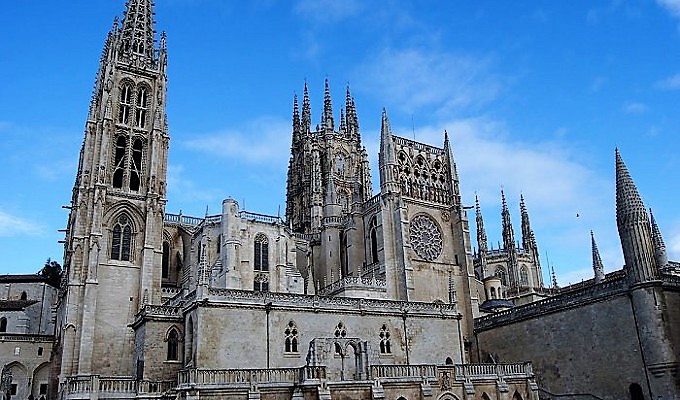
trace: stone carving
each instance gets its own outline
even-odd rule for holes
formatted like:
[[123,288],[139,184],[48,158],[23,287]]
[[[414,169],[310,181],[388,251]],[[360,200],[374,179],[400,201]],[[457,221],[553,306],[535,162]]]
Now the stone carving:
[[429,217],[425,215],[419,215],[411,220],[409,231],[412,247],[418,256],[428,261],[432,261],[441,255],[442,249],[442,234],[435,222]]

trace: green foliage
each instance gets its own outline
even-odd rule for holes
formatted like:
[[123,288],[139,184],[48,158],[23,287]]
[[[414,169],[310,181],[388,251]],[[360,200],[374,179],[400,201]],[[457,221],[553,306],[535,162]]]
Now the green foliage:
[[55,286],[59,286],[61,278],[62,271],[62,267],[59,263],[48,258],[45,263],[44,267],[37,274],[48,279],[50,283]]

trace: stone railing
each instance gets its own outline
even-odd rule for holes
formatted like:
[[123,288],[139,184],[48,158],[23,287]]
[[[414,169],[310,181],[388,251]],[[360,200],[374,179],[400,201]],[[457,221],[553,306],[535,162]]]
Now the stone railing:
[[173,297],[179,293],[182,289],[177,287],[162,287],[161,290],[161,296],[166,298],[171,297]]
[[250,387],[256,384],[288,384],[293,385],[303,383],[307,381],[322,380],[326,380],[326,371],[324,366],[305,367],[293,368],[249,369],[191,369],[183,370],[178,373],[178,388],[201,386],[239,386]]
[[493,364],[458,364],[450,366],[440,366],[440,373],[449,372],[457,380],[495,379],[499,377],[508,378],[528,378],[533,376],[532,364],[528,362],[523,363]]
[[374,196],[366,201],[363,206],[365,208],[363,209],[368,209],[376,205],[380,202],[380,194],[378,194]]
[[412,140],[397,136],[393,136],[394,141],[398,144],[404,146],[411,147],[417,150],[425,152],[432,154],[437,155],[443,154],[444,150],[429,145],[417,142]]
[[145,305],[142,309],[140,313],[145,316],[166,317],[181,317],[182,313],[181,307],[176,306],[160,305]]
[[559,294],[549,298],[510,309],[475,319],[474,328],[477,331],[482,331],[494,326],[502,325],[535,317],[544,314],[558,311],[579,305],[597,301],[603,298],[624,293],[628,290],[628,285],[625,279],[620,278],[615,280],[608,280],[601,283],[585,287],[579,290],[575,290]]
[[11,341],[14,342],[33,342],[46,343],[54,341],[54,336],[50,335],[24,334],[1,333],[0,336],[0,342],[7,342]]
[[266,223],[275,224],[283,223],[283,220],[278,216],[274,216],[256,213],[244,211],[239,211],[239,217],[247,220]]
[[429,315],[436,314],[441,316],[460,317],[456,304],[444,303],[440,301],[430,302],[412,302],[364,298],[320,296],[287,293],[261,292],[209,287],[207,292],[209,301],[221,302],[233,300],[239,303],[258,304],[263,305],[271,302],[276,307],[301,307],[318,309],[327,307],[337,309],[341,308],[350,311],[355,311],[359,310],[368,311],[374,310],[381,313],[389,312],[398,313],[428,314]]
[[347,276],[319,290],[319,295],[332,295],[342,290],[354,289],[357,290],[386,290],[387,284],[385,280],[377,279],[374,277],[369,277]]
[[200,224],[205,219],[195,217],[185,216],[181,214],[172,214],[166,213],[165,216],[164,221],[168,223],[175,224],[183,225],[196,226]]
[[130,377],[101,377],[97,375],[68,377],[65,382],[60,385],[61,394],[63,399],[88,399],[94,397],[93,394],[97,393],[97,397],[118,397],[122,395],[153,394],[159,394],[169,392],[175,389],[177,383],[173,381],[148,381],[146,380],[138,381]]
[[431,378],[433,379],[437,377],[437,365],[372,365],[370,368],[370,377],[373,379],[383,379],[412,378]]

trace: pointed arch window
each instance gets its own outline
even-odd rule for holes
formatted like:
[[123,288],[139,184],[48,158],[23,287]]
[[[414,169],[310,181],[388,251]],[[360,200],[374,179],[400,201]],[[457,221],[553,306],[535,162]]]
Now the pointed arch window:
[[27,293],[24,291],[23,291],[20,297],[21,300],[27,300]]
[[178,349],[179,335],[176,329],[174,327],[169,330],[167,341],[167,355],[166,359],[169,361],[178,361]]
[[133,90],[131,85],[125,82],[120,88],[120,97],[118,122],[122,124],[127,124],[129,119],[132,107],[132,94]]
[[113,187],[119,189],[123,187],[124,174],[125,170],[126,158],[127,140],[125,136],[119,135],[116,140],[114,158]]
[[523,286],[529,286],[529,277],[528,268],[527,270],[526,266],[522,266],[521,270],[520,271],[520,285]]
[[254,270],[259,271],[269,271],[268,252],[268,240],[265,235],[260,233],[256,235],[255,239],[254,248]]
[[3,317],[1,318],[0,319],[0,332],[6,332],[7,330],[7,318]]
[[377,220],[375,216],[371,219],[369,231],[370,239],[371,260],[371,264],[374,264],[378,262],[378,251],[377,228]]
[[288,324],[284,332],[285,338],[284,351],[287,353],[298,353],[298,330],[296,324],[291,320]]
[[390,333],[386,325],[384,324],[383,324],[379,333],[380,343],[380,353],[383,354],[391,354]]
[[145,87],[140,87],[137,92],[137,97],[135,115],[135,126],[139,128],[144,128],[146,124],[147,114],[148,100],[149,90]]
[[169,242],[165,241],[164,240],[162,247],[162,278],[168,278],[169,276],[169,265],[170,247]]
[[140,187],[141,179],[141,171],[143,151],[144,146],[142,140],[143,139],[138,138],[134,140],[132,148],[132,153],[130,169],[130,190],[135,191],[139,191]]
[[500,266],[497,270],[496,268],[495,276],[497,276],[501,281],[504,286],[507,286],[507,275],[505,269],[501,267]]
[[132,229],[131,222],[127,215],[123,214],[117,220],[112,232],[111,251],[110,258],[114,260],[130,261],[130,257],[132,240]]

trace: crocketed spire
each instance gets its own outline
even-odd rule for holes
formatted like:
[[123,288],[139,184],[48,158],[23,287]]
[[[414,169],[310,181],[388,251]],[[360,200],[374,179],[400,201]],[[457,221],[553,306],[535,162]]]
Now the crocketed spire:
[[594,274],[594,279],[596,283],[601,282],[605,277],[603,264],[601,259],[597,245],[594,236],[592,229],[590,233],[591,235],[592,259]]
[[631,283],[637,283],[657,279],[658,273],[652,242],[650,225],[646,209],[630,174],[617,148],[615,152],[616,174],[616,206],[617,226],[624,256],[626,272]]
[[293,108],[292,126],[293,130],[293,141],[297,141],[301,130],[301,124],[299,110],[298,99],[297,94],[294,95]]
[[122,53],[127,54],[134,54],[152,59],[154,56],[154,33],[153,8],[154,4],[152,0],[129,0],[126,4],[126,9],[122,23],[121,46]]
[[668,261],[665,242],[664,241],[651,209],[650,207],[649,214],[650,212],[651,228],[651,236],[656,261],[658,269],[663,269],[668,265]]
[[479,201],[477,195],[475,195],[475,203],[476,219],[477,241],[480,255],[485,254],[488,250],[488,244],[487,235],[485,230],[483,218]]
[[303,95],[303,100],[301,118],[301,123],[303,132],[309,132],[311,128],[311,109],[308,88],[306,80],[304,84]]
[[322,120],[322,125],[324,125],[325,129],[332,132],[334,128],[333,112],[332,107],[331,97],[329,83],[328,79],[326,78],[324,88],[324,110]]

